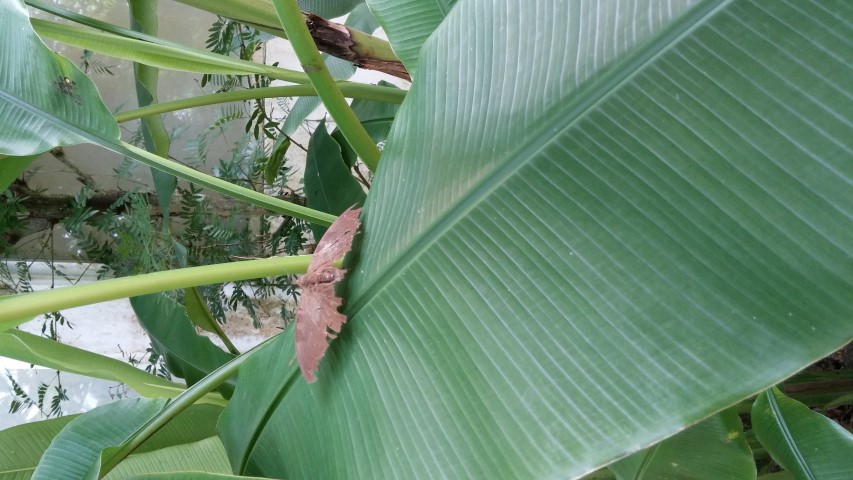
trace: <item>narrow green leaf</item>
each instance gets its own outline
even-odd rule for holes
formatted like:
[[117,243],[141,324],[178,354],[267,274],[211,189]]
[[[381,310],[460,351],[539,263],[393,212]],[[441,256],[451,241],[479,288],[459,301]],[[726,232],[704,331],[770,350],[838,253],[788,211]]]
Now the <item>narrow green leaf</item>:
[[123,142],[119,144],[104,142],[99,137],[94,137],[92,141],[109,149],[145,164],[213,190],[236,199],[242,200],[257,206],[319,224],[330,225],[335,217],[294,203],[286,202],[262,193],[247,188],[234,185],[224,180],[204,174],[177,162],[165,159]]
[[853,393],[842,395],[827,403],[823,408],[825,410],[836,407],[844,405],[853,405]]
[[[0,90],[0,114],[6,107],[14,102],[14,106],[28,115],[31,120],[41,126],[39,138],[45,141],[53,141],[60,135],[74,143],[93,143],[160,170],[234,198],[274,211],[316,223],[329,224],[334,220],[333,216],[312,210],[297,204],[286,202],[253,190],[235,185],[221,179],[204,174],[182,164],[158,156],[93,130],[88,130],[86,124],[75,124],[72,119],[57,117],[49,108],[45,110],[42,106],[27,103],[6,95],[4,91]],[[10,124],[9,130],[0,130],[0,135],[10,132],[16,137],[18,131],[31,133],[25,124]],[[0,154],[15,152],[3,151],[4,145],[0,145]],[[8,142],[15,142],[13,137]],[[48,148],[46,143],[41,147]]]
[[747,480],[756,478],[756,469],[752,453],[743,434],[743,426],[736,411],[730,409],[722,412],[665,440],[661,443],[632,455],[609,466],[619,480],[650,480],[673,479],[710,480],[729,479]]
[[164,407],[168,403],[166,399],[150,400],[137,399],[135,400],[122,400],[98,407],[77,417],[64,428],[53,440],[32,476],[33,480],[97,480],[101,461],[101,453],[103,449],[125,442],[131,435]]
[[[155,67],[134,62],[134,71],[137,99],[139,108],[158,103],[159,70]],[[146,150],[161,157],[169,157],[169,152],[171,141],[160,116],[149,116],[142,119],[141,126],[142,135]],[[158,31],[157,2],[146,0],[129,0],[132,28],[147,35],[157,36]],[[156,194],[161,211],[164,231],[169,231],[170,210],[171,200],[177,187],[177,178],[152,167],[151,172]]]
[[32,24],[37,34],[74,46],[107,55],[161,68],[186,72],[232,74],[236,75],[259,74],[272,78],[297,83],[308,83],[305,73],[256,63],[187,47],[177,48],[169,45],[157,44],[104,32],[91,30],[32,18]]
[[[337,215],[354,206],[360,207],[364,203],[366,196],[363,189],[344,162],[338,142],[329,135],[323,121],[318,126],[309,143],[304,176],[304,191],[308,206],[313,209]],[[311,224],[315,239],[321,238],[326,231],[326,227]]]
[[311,255],[290,257],[273,257],[262,259],[185,268],[106,280],[94,283],[75,285],[57,289],[0,297],[0,333],[30,320],[34,315],[137,295],[141,295],[195,286],[273,276],[304,273],[310,261]]
[[853,478],[853,435],[832,420],[787,397],[774,387],[760,394],[753,405],[752,414],[753,431],[758,439],[776,462],[799,479],[841,480]]
[[83,25],[99,30],[128,38],[132,38],[156,44],[174,47],[180,49],[184,47],[183,45],[154,36],[143,33],[79,14],[75,12],[64,9],[53,3],[48,3],[38,0],[24,0],[25,4],[55,16]]
[[[195,384],[208,374],[232,359],[233,355],[225,352],[211,342],[209,338],[199,335],[195,331],[184,307],[166,294],[161,293],[132,297],[130,301],[141,325],[151,337],[152,344],[163,357],[170,372],[174,375],[186,379],[188,387]],[[233,391],[233,383],[225,383],[219,390],[227,399]]]
[[[115,140],[119,138],[119,129],[90,79],[71,62],[47,48],[31,27],[26,7],[18,0],[6,0],[0,3],[0,42],[3,46],[3,54],[0,58],[0,155],[27,156],[43,152],[57,146],[84,143],[86,139],[73,129],[63,128],[62,123],[75,124],[81,129],[97,132],[103,137]],[[40,115],[28,106],[45,113]]]
[[[316,95],[311,85],[292,85],[281,87],[266,87],[243,90],[239,90],[198,96],[127,111],[116,114],[115,118],[120,123],[146,116],[201,106],[256,99],[290,96],[311,96]],[[406,91],[402,90],[348,82],[343,82],[339,84],[343,94],[348,97],[368,99],[399,104],[404,99]]]
[[[172,397],[185,390],[183,386],[150,374],[125,362],[64,344],[19,330],[9,330],[0,334],[0,356],[30,363],[44,367],[106,380],[124,383],[141,395],[149,398]],[[219,399],[212,398],[209,400],[223,402]]]
[[317,97],[312,97],[304,96],[296,100],[291,107],[282,125],[282,132],[287,135],[293,135],[305,119],[316,109],[322,105],[321,100]]
[[[177,178],[173,175],[164,172],[154,167],[150,167],[151,172],[160,211],[162,215],[163,227],[168,228],[169,224],[171,200],[177,187]],[[142,127],[143,133],[143,137],[148,137],[151,127],[145,126]],[[148,119],[143,119],[143,125],[146,124]],[[154,146],[154,151],[158,148]]]
[[272,150],[272,152],[268,160],[264,166],[264,176],[265,182],[269,185],[274,184],[280,169],[285,160],[285,156],[288,150],[291,145],[291,141],[289,137],[282,135],[277,138]]
[[275,10],[269,0],[233,0],[226,2],[212,2],[208,0],[175,0],[181,3],[221,16],[227,17],[253,26],[261,30],[283,38],[286,38],[277,19]]
[[201,292],[196,286],[192,288],[184,289],[185,306],[188,316],[192,323],[201,329],[217,335],[222,340],[229,352],[238,356],[239,352],[227,336],[211,313]]
[[0,155],[0,192],[2,192],[8,188],[15,180],[19,176],[20,176],[38,155],[19,157]]

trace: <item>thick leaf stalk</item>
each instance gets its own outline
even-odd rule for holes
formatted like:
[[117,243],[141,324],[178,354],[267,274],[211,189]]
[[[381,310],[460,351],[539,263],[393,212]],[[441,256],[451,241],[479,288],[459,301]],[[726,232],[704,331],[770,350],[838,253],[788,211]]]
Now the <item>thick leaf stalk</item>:
[[344,25],[329,21],[317,15],[309,13],[305,15],[308,28],[319,50],[335,57],[345,59],[362,68],[380,71],[408,81],[412,80],[407,70],[391,51],[383,52],[382,46],[387,46],[387,42]]
[[[150,105],[146,107],[130,110],[116,114],[115,118],[117,122],[121,123],[153,115],[202,106],[257,99],[287,97],[316,96],[316,92],[311,85],[290,85],[277,87],[266,87],[217,93]],[[401,104],[407,91],[389,87],[348,82],[342,82],[337,85],[344,96],[351,98],[384,102],[392,104]]]
[[249,74],[261,74],[273,79],[296,83],[307,83],[308,79],[305,73],[276,67],[216,54],[203,50],[158,41],[142,40],[132,37],[97,31],[36,19],[31,19],[32,26],[39,35],[70,45],[106,55],[173,70],[201,73],[216,73],[242,75]]
[[[362,68],[376,70],[408,81],[409,75],[404,65],[396,55],[387,41],[358,30],[332,22],[310,14],[302,14],[306,22],[321,20],[322,25],[330,28],[322,30],[311,30],[316,47],[322,52],[351,62]],[[244,0],[240,2],[213,2],[206,0],[175,0],[177,1],[212,13],[230,18],[257,29],[284,38],[288,38],[287,33],[274,21],[275,11],[269,1],[259,0]]]
[[[170,138],[160,117],[152,115],[142,119],[141,130],[146,150],[166,159],[169,155]],[[137,100],[140,107],[158,103],[157,94],[158,90],[159,70],[155,67],[139,63],[134,63],[134,73],[136,86]],[[148,35],[156,36],[158,32],[158,24],[157,11],[158,0],[129,0],[132,29]],[[177,178],[155,168],[151,168],[152,175],[157,196],[163,217],[163,229],[169,231],[169,205],[177,185]]]
[[371,171],[375,171],[379,161],[380,151],[347,103],[345,98],[337,86],[335,81],[327,69],[319,52],[316,47],[296,0],[273,0],[279,19],[293,46],[295,52],[318,95],[348,142]]
[[122,298],[210,284],[273,276],[304,273],[307,269],[311,256],[295,256],[293,257],[275,257],[257,260],[194,267],[119,278],[61,288],[11,296],[0,298],[0,332],[9,329],[28,321],[33,316],[54,311]]
[[153,435],[175,417],[232,377],[236,375],[241,366],[269,343],[271,338],[220,367],[177,397],[142,427],[124,443],[120,446],[103,462],[98,478],[102,478]]

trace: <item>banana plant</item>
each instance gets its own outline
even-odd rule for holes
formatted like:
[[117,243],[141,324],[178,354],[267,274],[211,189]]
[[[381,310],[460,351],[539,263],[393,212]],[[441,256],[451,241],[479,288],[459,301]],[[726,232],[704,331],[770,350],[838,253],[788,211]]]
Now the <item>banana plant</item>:
[[[342,97],[343,86],[326,73],[296,0],[271,0],[282,28],[308,71],[305,78],[336,118],[342,135],[316,141],[335,142],[376,166],[361,218],[362,231],[341,289],[347,323],[331,343],[310,385],[302,377],[294,358],[293,327],[239,357],[228,357],[168,403],[157,399],[106,406],[61,425],[17,427],[21,435],[55,435],[35,473],[53,471],[76,458],[60,447],[73,439],[86,444],[85,478],[126,478],[145,473],[182,478],[220,478],[224,474],[269,478],[660,478],[665,475],[758,477],[754,459],[773,457],[796,479],[821,471],[850,479],[851,433],[783,399],[786,379],[853,340],[853,181],[853,99],[847,79],[853,77],[853,8],[847,2],[726,0],[610,1],[366,0],[413,79],[380,151]],[[89,141],[136,154],[130,157],[165,169],[168,161],[118,144],[114,122],[86,78],[38,42],[19,0],[0,3],[3,58],[0,69],[0,153],[24,157],[57,145]],[[0,325],[10,328],[41,312],[96,301],[266,274],[275,268],[305,272],[305,258],[253,260],[251,266],[185,269],[104,281],[97,293],[88,286],[0,299]],[[216,439],[160,442],[159,455],[207,455],[210,471],[190,473],[199,463],[159,462],[148,456],[157,431],[195,402],[210,401],[238,370],[240,375],[218,420]],[[296,209],[221,186],[223,193],[328,225],[329,213]],[[826,454],[802,456],[798,437],[817,437]],[[759,422],[753,442],[736,415],[751,410]],[[217,187],[216,181],[169,166],[191,180]],[[25,467],[0,460],[0,479]],[[850,400],[850,385],[832,387],[835,398]],[[322,174],[340,167],[311,170],[324,189]],[[168,389],[158,384],[149,397],[161,397]]]

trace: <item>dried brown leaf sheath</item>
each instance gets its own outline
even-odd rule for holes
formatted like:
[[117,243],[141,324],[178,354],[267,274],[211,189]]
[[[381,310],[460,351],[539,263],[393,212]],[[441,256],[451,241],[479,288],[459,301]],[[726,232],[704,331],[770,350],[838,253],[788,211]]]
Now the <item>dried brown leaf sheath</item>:
[[344,278],[345,270],[334,266],[334,262],[340,259],[351,249],[354,237],[360,227],[359,216],[361,208],[346,210],[328,229],[318,244],[306,273],[295,282],[302,290],[299,306],[296,313],[295,338],[295,351],[303,375],[308,383],[314,382],[317,378],[313,375],[328,346],[327,339],[336,337],[328,331],[339,333],[343,324],[347,321],[347,317],[337,311],[342,304],[342,299],[336,296],[334,290],[335,285]]

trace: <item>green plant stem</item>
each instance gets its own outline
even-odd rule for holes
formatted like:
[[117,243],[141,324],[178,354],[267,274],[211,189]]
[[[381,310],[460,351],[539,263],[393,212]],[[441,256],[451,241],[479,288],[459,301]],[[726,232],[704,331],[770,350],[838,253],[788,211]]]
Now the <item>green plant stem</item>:
[[[266,87],[217,93],[161,103],[116,114],[115,118],[117,122],[121,123],[153,115],[195,107],[239,101],[268,98],[305,96],[316,96],[316,92],[311,85],[294,85],[292,86]],[[338,84],[343,95],[347,97],[396,104],[401,104],[406,94],[405,90],[387,87],[349,82],[342,82]]]
[[[275,16],[274,9],[268,1],[260,0],[249,3],[244,0],[240,2],[212,2],[208,0],[176,0],[181,3],[218,15],[231,18],[253,28],[284,38],[287,37],[277,22],[271,21]],[[26,4],[41,10],[77,23],[125,37],[183,49],[182,45],[159,38],[143,34],[66,10],[51,4],[46,4],[38,0],[25,0]],[[402,65],[387,41],[360,31],[347,27],[354,44],[351,49],[358,54],[365,63],[365,68],[371,68],[370,61],[382,61]],[[334,49],[327,49],[327,53],[334,54]],[[390,74],[395,74],[387,70],[378,69]],[[353,59],[343,58],[350,61]]]
[[180,163],[162,158],[129,144],[122,142],[115,148],[110,147],[118,153],[126,155],[147,165],[231,197],[286,215],[323,225],[330,225],[335,220],[335,216],[276,198],[247,188],[235,185],[223,180],[197,171]]
[[[144,106],[157,103],[159,77],[159,69],[144,64],[134,63],[134,73],[136,85],[138,104]],[[139,31],[148,35],[156,35],[158,31],[158,23],[157,10],[158,0],[128,0],[131,16],[131,22],[135,30]],[[143,120],[143,135],[147,150],[161,157],[169,157],[170,138],[160,118],[152,116]],[[164,212],[164,218],[168,218],[168,208]]]
[[274,257],[262,259],[179,269],[107,280],[93,283],[4,297],[0,298],[0,332],[26,322],[33,316],[59,310],[128,297],[210,284],[265,277],[304,273],[307,269],[311,256],[294,256],[292,257]]
[[180,44],[122,27],[73,12],[59,7],[53,4],[48,4],[38,0],[25,0],[24,3],[30,6],[61,18],[69,20],[76,23],[124,37],[136,39],[160,45],[178,48],[184,48],[185,46]]
[[200,172],[174,161],[159,157],[148,152],[97,131],[92,131],[67,122],[31,105],[9,96],[0,90],[0,95],[9,99],[23,110],[39,115],[94,144],[99,145],[147,165],[226,195],[272,211],[322,225],[330,225],[335,220],[335,216],[299,205],[281,200],[247,188],[234,185],[226,181]]
[[[287,39],[287,34],[275,20],[275,10],[268,0],[243,0],[239,2],[213,2],[209,0],[175,0],[175,1],[221,16],[230,18],[257,29]],[[360,54],[364,60],[382,60],[390,62],[401,62],[395,54],[388,41],[373,36],[346,26],[355,44],[352,49]],[[306,14],[301,14],[304,22]],[[334,55],[332,51],[325,52]]]
[[174,1],[220,16],[230,18],[239,22],[281,37],[284,35],[279,26],[275,21],[275,13],[268,0],[213,1],[207,0],[174,0]]
[[[169,157],[171,141],[160,116],[148,116],[141,121],[141,130],[146,150],[164,158]],[[133,63],[136,92],[138,104],[142,107],[158,103],[159,69],[140,63]],[[157,35],[159,26],[157,12],[158,0],[127,0],[130,10],[131,24],[134,30],[150,35]],[[169,205],[177,185],[177,179],[173,176],[152,168],[151,171],[158,200],[160,205]],[[169,209],[163,209],[162,214],[163,223],[162,227],[167,233],[170,229],[170,220]]]
[[[193,323],[200,328],[215,334],[223,343],[230,353],[240,356],[240,352],[223,330],[218,321],[214,318],[209,309],[199,288],[197,287],[184,289],[185,303],[188,315]],[[191,306],[194,303],[197,307],[194,315]]]
[[380,157],[380,152],[371,138],[347,103],[336,82],[327,69],[308,29],[301,11],[296,0],[273,0],[278,17],[309,80],[339,129],[357,154],[371,171],[375,171]]
[[39,35],[73,46],[89,50],[106,55],[171,70],[204,73],[245,74],[251,73],[264,75],[270,78],[303,84],[310,81],[305,73],[234,58],[184,46],[178,47],[151,42],[105,32],[87,29],[31,18],[30,21],[33,28]]
[[145,425],[141,428],[129,439],[117,449],[103,462],[98,478],[102,478],[150,437],[180,413],[236,374],[241,366],[266,345],[272,339],[270,338],[255,347],[218,368],[179,395]]

